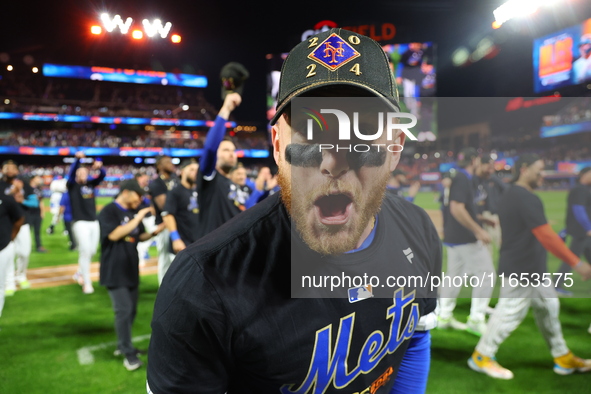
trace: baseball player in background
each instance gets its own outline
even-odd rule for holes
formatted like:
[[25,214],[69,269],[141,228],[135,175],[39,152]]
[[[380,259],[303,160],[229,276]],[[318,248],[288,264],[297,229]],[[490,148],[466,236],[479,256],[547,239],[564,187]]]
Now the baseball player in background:
[[68,177],[67,186],[72,211],[73,223],[72,228],[77,245],[79,257],[78,260],[78,271],[72,278],[82,286],[84,294],[92,294],[94,290],[91,279],[91,259],[96,252],[99,244],[100,230],[96,212],[95,188],[100,184],[107,174],[102,167],[102,161],[94,160],[91,170],[97,170],[101,173],[95,178],[89,177],[89,170],[85,167],[80,166],[81,159],[85,157],[85,153],[79,150],[76,154],[76,159],[70,169]]
[[[472,179],[475,171],[480,165],[480,158],[477,151],[473,148],[465,148],[458,156],[458,163],[459,167],[451,183],[449,195],[449,206],[443,209],[449,210],[449,214],[444,214],[444,244],[447,250],[447,270],[445,274],[452,278],[461,277],[465,275],[480,277],[495,273],[491,255],[487,246],[490,242],[490,235],[480,226],[476,205],[484,197],[474,188]],[[475,335],[480,336],[486,329],[486,319],[485,315],[495,283],[488,282],[472,289],[472,296],[470,313],[466,324],[460,323],[452,316],[461,287],[452,285],[442,286],[440,294],[439,317],[438,328],[448,328],[465,329]]]
[[13,264],[15,254],[14,250],[15,246],[13,241],[16,237],[21,227],[25,220],[24,214],[18,203],[11,197],[0,193],[0,227],[3,231],[0,232],[0,316],[1,318],[3,308],[5,301],[5,294],[6,276],[9,264]]
[[62,218],[62,216],[60,208],[60,204],[63,193],[67,193],[66,179],[54,179],[50,184],[50,189],[51,193],[50,198],[50,213],[52,214],[52,218],[50,226],[46,230],[47,234],[53,234],[56,226]]
[[[560,305],[546,264],[547,250],[571,266],[585,280],[591,278],[591,266],[572,253],[547,222],[542,201],[532,191],[542,184],[543,179],[541,174],[545,163],[535,154],[525,154],[520,157],[515,166],[514,184],[504,193],[499,202],[499,215],[502,237],[498,271],[502,278],[499,299],[489,320],[486,331],[479,341],[473,354],[468,361],[469,368],[499,379],[512,379],[514,375],[511,371],[499,365],[495,358],[499,345],[519,326],[532,306],[537,325],[547,343],[554,361],[554,372],[564,375],[591,370],[591,360],[585,360],[575,356],[568,348],[564,339],[559,318]],[[568,282],[572,283],[572,278],[568,278]]]
[[[570,249],[575,255],[579,256],[584,255],[588,263],[591,262],[591,167],[585,167],[579,172],[578,179],[579,184],[572,189],[568,194],[566,218],[566,233],[571,236]],[[564,274],[571,272],[571,266],[563,261],[557,272],[562,275],[557,275],[555,282],[556,291],[562,295],[572,295],[572,292],[564,288]]]
[[[395,169],[392,173],[387,185],[387,192],[405,198],[408,202],[413,202],[421,186],[420,182],[418,181],[409,182],[407,175],[405,172],[399,169]],[[408,192],[405,197],[402,187],[407,185],[411,185],[408,188]]]
[[[156,166],[158,177],[149,183],[149,192],[155,211],[155,226],[164,223],[161,214],[166,202],[168,192],[174,188],[179,181],[176,175],[176,168],[169,156],[160,156],[156,162]],[[170,233],[166,228],[156,236],[156,244],[158,256],[158,282],[160,284],[172,261],[170,254]]]
[[[361,154],[334,149],[319,152],[319,144],[338,144],[339,140],[337,116],[326,116],[327,130],[308,141],[303,120],[304,112],[294,108],[301,97],[325,102],[316,108],[360,109],[363,122],[378,128],[376,112],[399,112],[398,92],[383,48],[372,39],[344,29],[333,29],[314,35],[294,47],[284,62],[275,117],[271,120],[273,153],[279,168],[280,191],[235,216],[179,253],[158,291],[152,324],[147,380],[149,393],[337,393],[424,393],[428,374],[430,338],[427,323],[420,320],[435,310],[436,291],[416,292],[406,287],[340,285],[335,288],[300,286],[303,271],[335,274],[371,272],[399,277],[441,275],[441,242],[430,218],[422,209],[397,196],[386,194],[386,184],[400,157],[400,150],[388,151],[375,147]],[[371,142],[404,146],[406,134],[399,129],[387,137],[385,132]],[[227,188],[220,189],[217,204],[230,202]],[[229,185],[218,172],[220,186]],[[336,56],[338,47],[343,49],[342,57]],[[199,170],[211,180],[210,172]],[[416,334],[416,327],[421,326],[422,334]],[[214,207],[205,205],[203,212]]]
[[186,159],[180,164],[181,176],[181,180],[167,195],[166,203],[162,212],[162,218],[170,234],[171,242],[171,250],[172,254],[171,259],[174,259],[174,256],[196,240],[200,224],[198,198],[196,183],[198,168],[198,162],[194,159]]
[[18,166],[13,160],[9,160],[3,163],[2,171],[3,177],[0,181],[0,190],[6,195],[13,197],[16,202],[19,203],[25,215],[25,221],[20,228],[19,232],[14,240],[16,260],[8,265],[8,269],[6,277],[6,286],[5,295],[12,296],[16,291],[17,282],[21,289],[26,289],[30,287],[30,283],[27,279],[27,271],[32,245],[31,230],[28,221],[28,211],[39,206],[39,201],[32,187],[18,178],[19,172]]

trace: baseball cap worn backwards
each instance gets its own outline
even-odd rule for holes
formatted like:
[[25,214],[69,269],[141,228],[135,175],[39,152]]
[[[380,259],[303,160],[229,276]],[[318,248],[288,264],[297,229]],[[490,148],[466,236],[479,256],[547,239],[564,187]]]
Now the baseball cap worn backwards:
[[293,48],[283,64],[277,103],[276,112],[270,123],[274,125],[282,114],[292,99],[316,89],[335,85],[355,87],[366,91],[370,94],[384,99],[396,112],[400,112],[399,97],[396,82],[385,53],[380,45],[373,39],[350,31],[338,28],[334,28],[327,31],[319,33],[300,43]]

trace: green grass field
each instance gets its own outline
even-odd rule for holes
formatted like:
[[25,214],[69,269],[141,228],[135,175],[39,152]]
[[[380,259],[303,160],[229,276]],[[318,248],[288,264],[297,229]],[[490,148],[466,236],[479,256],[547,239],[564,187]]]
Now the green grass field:
[[[145,393],[145,367],[130,373],[123,368],[122,361],[113,356],[115,338],[110,300],[105,289],[97,285],[95,293],[88,296],[82,294],[78,285],[73,284],[67,286],[19,291],[7,300],[0,322],[0,393]],[[477,338],[465,332],[434,330],[432,334],[432,362],[428,387],[428,393],[580,393],[591,392],[591,373],[568,376],[558,376],[552,372],[552,359],[530,313],[524,322],[502,345],[497,356],[500,363],[515,373],[513,381],[498,381],[472,371],[465,364],[477,342]],[[591,358],[591,336],[586,332],[591,320],[591,299],[572,299],[561,300],[561,319],[565,337],[571,349],[582,356]],[[54,235],[42,234],[44,246],[51,252],[46,254],[32,252],[30,267],[37,267],[77,263],[76,253],[68,251],[67,237],[61,235],[61,224]],[[158,287],[156,276],[142,276],[139,308],[133,333],[144,338],[135,344],[140,348],[147,348],[152,310]],[[560,230],[564,222],[566,192],[539,192],[545,203],[547,216],[556,231]],[[78,349],[94,346],[98,348],[92,351],[94,363],[82,366],[78,359]],[[415,203],[427,209],[439,209],[431,193],[421,193]],[[456,318],[466,319],[469,309],[469,299],[460,299],[456,311]],[[553,256],[548,259],[550,272],[554,271],[559,262]],[[98,204],[106,204],[110,199],[102,199]],[[45,222],[51,220],[47,214]],[[146,356],[140,357],[147,362]]]

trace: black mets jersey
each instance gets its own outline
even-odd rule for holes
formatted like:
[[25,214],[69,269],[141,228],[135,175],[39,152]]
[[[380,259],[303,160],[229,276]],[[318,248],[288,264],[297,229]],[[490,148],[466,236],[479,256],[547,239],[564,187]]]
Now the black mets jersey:
[[[159,289],[153,317],[147,378],[150,390],[155,394],[172,392],[201,393],[333,393],[337,392],[386,394],[390,392],[404,354],[420,317],[435,309],[436,288],[429,299],[419,299],[416,292],[401,287],[392,287],[387,298],[366,296],[371,289],[357,288],[338,298],[292,298],[290,263],[294,246],[291,222],[279,196],[275,194],[226,223],[179,254]],[[375,259],[399,268],[401,275],[421,275],[430,270],[433,276],[441,271],[441,243],[432,222],[422,209],[398,197],[386,197],[378,216],[374,239],[367,248],[340,256],[344,266]],[[391,244],[405,245],[393,255]],[[309,257],[311,250],[302,252]]]
[[0,192],[0,227],[3,231],[0,231],[0,251],[4,249],[11,241],[12,231],[14,223],[24,216],[24,214],[20,206],[11,196],[7,196]]
[[141,221],[137,227],[127,235],[118,241],[111,241],[107,236],[119,226],[124,225],[133,219],[137,212],[125,209],[116,202],[111,202],[103,208],[98,216],[100,228],[100,243],[101,247],[100,270],[100,284],[108,288],[125,287],[137,287],[139,284],[139,257],[137,249],[140,234],[145,232],[144,227]]
[[237,186],[231,180],[215,171],[209,176],[204,176],[200,170],[197,177],[199,206],[204,208],[200,212],[201,218],[199,237],[206,235],[237,215],[245,209],[244,202],[247,198],[241,199],[241,192]]
[[[189,189],[179,182],[167,195],[166,203],[162,212],[163,217],[169,214],[175,218],[178,233],[181,239],[187,246],[197,240],[198,233],[200,226],[200,217],[198,199],[198,194],[196,189]],[[171,249],[172,252],[172,245],[170,245]]]
[[464,204],[465,208],[475,222],[477,217],[474,194],[474,189],[472,184],[471,177],[465,170],[461,169],[456,172],[450,187],[449,200],[450,204],[443,208],[449,212],[443,213],[446,219],[444,222],[444,243],[451,245],[466,244],[476,242],[477,240],[474,234],[455,219],[451,213],[450,205],[452,201]]

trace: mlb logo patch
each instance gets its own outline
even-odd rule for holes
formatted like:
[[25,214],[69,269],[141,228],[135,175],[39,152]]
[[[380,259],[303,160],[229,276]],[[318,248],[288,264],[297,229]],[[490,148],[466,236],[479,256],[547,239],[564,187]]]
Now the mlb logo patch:
[[333,71],[337,69],[352,60],[362,55],[357,51],[347,42],[335,33],[333,33],[325,40],[312,52],[308,56],[308,58],[312,59]]
[[373,297],[372,287],[369,285],[365,286],[356,287],[348,289],[348,298],[350,303],[358,302],[359,301]]

